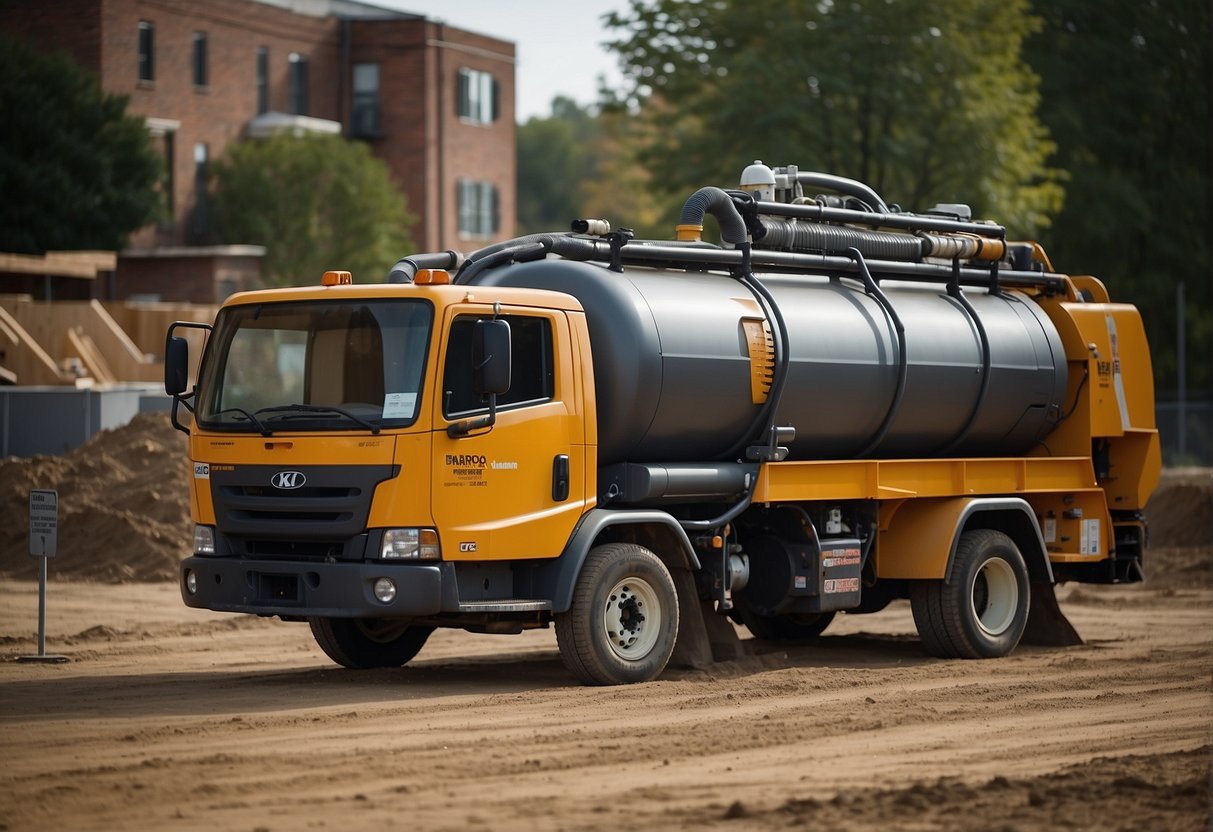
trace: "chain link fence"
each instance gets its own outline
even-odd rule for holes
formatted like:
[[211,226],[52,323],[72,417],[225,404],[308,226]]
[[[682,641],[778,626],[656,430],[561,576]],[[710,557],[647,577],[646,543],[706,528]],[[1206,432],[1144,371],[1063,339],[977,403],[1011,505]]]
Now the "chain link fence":
[[1203,399],[1195,401],[1190,400],[1183,403],[1162,400],[1156,401],[1156,416],[1160,437],[1164,465],[1170,467],[1197,466],[1213,466],[1213,400]]

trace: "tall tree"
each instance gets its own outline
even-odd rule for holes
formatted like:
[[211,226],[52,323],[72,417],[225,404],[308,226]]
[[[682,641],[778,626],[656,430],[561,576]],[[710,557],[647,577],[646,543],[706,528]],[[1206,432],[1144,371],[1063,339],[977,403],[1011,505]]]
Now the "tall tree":
[[326,269],[351,270],[356,281],[381,281],[393,262],[414,250],[409,236],[413,221],[403,194],[392,184],[386,164],[372,156],[365,145],[336,136],[293,136],[284,134],[260,141],[232,143],[216,167],[212,206],[218,236],[226,243],[264,244],[270,284],[313,284]]
[[608,15],[608,26],[622,32],[609,46],[619,55],[630,82],[630,104],[646,116],[659,101],[660,131],[644,156],[654,181],[683,189],[732,181],[752,159],[839,174],[868,182],[889,200],[917,209],[942,201],[969,201],[978,216],[992,216],[1024,236],[1046,225],[1062,196],[1058,173],[1046,164],[1054,145],[1036,116],[1038,80],[1021,58],[1021,45],[1036,24],[1025,0],[956,0],[942,5],[905,0],[772,0],[759,6],[740,0],[632,0],[628,13]]
[[1103,278],[1117,298],[1130,300],[1141,307],[1151,342],[1157,385],[1164,396],[1176,390],[1176,286],[1183,280],[1187,296],[1186,321],[1189,344],[1189,386],[1213,393],[1213,165],[1213,41],[1208,0],[1037,0],[1044,28],[1029,41],[1028,57],[1042,78],[1042,116],[1058,143],[1057,163],[1070,173],[1065,206],[1044,238],[1054,263],[1062,270],[1080,269]]
[[0,36],[0,177],[0,251],[26,253],[78,249],[121,249],[132,232],[154,220],[162,202],[156,187],[162,174],[162,161],[154,149],[142,119],[126,114],[127,98],[104,93],[97,79],[62,54],[46,54],[6,33]]
[[609,99],[609,91],[604,91],[604,101],[599,108],[584,107],[565,97],[554,98],[550,116],[532,118],[518,128],[518,215],[521,232],[567,230],[573,218],[596,218],[609,220],[615,227],[628,226],[641,236],[666,236],[671,227],[661,219],[663,203],[652,195],[648,173],[637,162],[637,153],[648,144],[645,125]]
[[601,134],[596,145],[597,175],[586,182],[583,188],[585,215],[608,219],[614,226],[631,228],[640,238],[667,239],[675,229],[668,219],[676,215],[687,195],[684,191],[673,192],[655,186],[652,174],[643,163],[643,156],[660,134],[659,120],[634,118],[625,107],[613,106],[605,96],[598,117]]
[[583,215],[583,186],[598,175],[598,158],[594,148],[602,136],[598,118],[587,108],[566,97],[558,96],[551,102],[551,116],[542,118],[532,117],[517,129],[518,177],[518,222],[520,232],[527,233],[567,229],[570,221]]

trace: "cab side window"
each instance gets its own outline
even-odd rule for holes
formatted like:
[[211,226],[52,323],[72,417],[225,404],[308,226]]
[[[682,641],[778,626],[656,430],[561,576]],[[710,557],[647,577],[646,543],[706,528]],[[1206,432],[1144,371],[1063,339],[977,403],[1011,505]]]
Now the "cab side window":
[[[550,401],[554,394],[554,367],[550,321],[545,318],[515,315],[501,316],[510,324],[512,345],[511,387],[505,394],[498,396],[497,407],[503,409]],[[476,316],[460,316],[452,325],[447,349],[443,380],[443,415],[448,418],[461,417],[487,409],[487,399],[475,393],[472,387],[472,332]]]

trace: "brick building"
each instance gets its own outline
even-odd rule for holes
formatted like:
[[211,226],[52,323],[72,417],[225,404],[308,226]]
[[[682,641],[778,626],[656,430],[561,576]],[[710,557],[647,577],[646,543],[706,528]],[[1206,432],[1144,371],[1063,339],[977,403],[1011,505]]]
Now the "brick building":
[[[349,0],[45,0],[0,4],[0,28],[28,38],[44,48],[66,50],[80,64],[98,74],[105,91],[130,96],[128,111],[142,116],[166,160],[169,218],[133,236],[131,256],[120,256],[116,278],[119,294],[148,291],[148,272],[172,271],[186,257],[191,283],[205,278],[207,257],[215,257],[209,280],[217,299],[256,280],[245,267],[232,271],[232,256],[212,238],[205,197],[208,167],[235,141],[254,140],[281,130],[332,132],[365,142],[386,162],[418,220],[412,235],[420,250],[471,249],[513,234],[516,179],[514,105],[514,44],[464,31],[425,18]],[[205,247],[190,255],[189,246]],[[262,242],[227,240],[233,244]]]

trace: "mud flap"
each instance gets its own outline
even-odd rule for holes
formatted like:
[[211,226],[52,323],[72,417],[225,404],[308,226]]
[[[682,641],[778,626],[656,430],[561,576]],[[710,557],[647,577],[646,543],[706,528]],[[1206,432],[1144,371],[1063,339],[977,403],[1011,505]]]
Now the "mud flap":
[[1020,642],[1033,645],[1061,647],[1083,645],[1084,641],[1060,609],[1056,598],[1054,585],[1046,582],[1033,581],[1030,586],[1031,602],[1027,622]]
[[687,669],[706,669],[714,662],[736,659],[744,655],[744,648],[731,623],[727,618],[716,613],[712,602],[699,599],[692,573],[684,568],[671,571],[678,595],[680,626],[674,650],[669,663],[671,667]]

